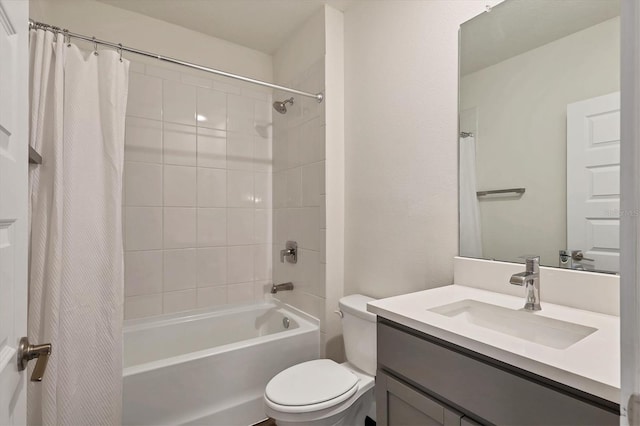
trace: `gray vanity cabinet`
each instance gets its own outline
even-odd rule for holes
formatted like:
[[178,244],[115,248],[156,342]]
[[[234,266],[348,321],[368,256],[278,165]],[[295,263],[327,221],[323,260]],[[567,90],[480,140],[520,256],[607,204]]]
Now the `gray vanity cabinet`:
[[443,405],[412,387],[388,375],[379,370],[376,376],[376,390],[377,406],[380,410],[377,414],[377,425],[386,426],[402,425],[407,426],[461,426],[462,415]]
[[378,370],[376,378],[377,423],[382,426],[438,425],[474,426],[482,424],[533,426],[619,425],[618,405],[503,363],[379,317],[378,326]]

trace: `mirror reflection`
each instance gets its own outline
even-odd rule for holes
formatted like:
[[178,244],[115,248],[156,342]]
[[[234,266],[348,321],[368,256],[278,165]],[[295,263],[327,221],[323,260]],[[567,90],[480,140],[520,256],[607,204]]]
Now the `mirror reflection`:
[[459,168],[460,202],[460,255],[522,263],[525,255],[541,255],[541,265],[597,271],[619,272],[619,244],[620,48],[619,1],[585,0],[546,1],[508,0],[462,25],[460,33]]

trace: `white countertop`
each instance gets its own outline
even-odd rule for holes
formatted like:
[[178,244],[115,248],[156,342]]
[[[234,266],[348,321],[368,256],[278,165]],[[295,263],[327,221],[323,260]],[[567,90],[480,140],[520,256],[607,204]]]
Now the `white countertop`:
[[368,303],[368,311],[395,322],[539,375],[619,404],[620,392],[620,327],[619,317],[542,302],[542,310],[531,314],[575,323],[596,328],[597,331],[565,349],[556,349],[511,336],[483,327],[467,323],[462,323],[451,318],[428,310],[435,307],[467,299],[471,299],[512,309],[521,309],[524,304],[524,298],[458,285],[452,285],[383,299]]

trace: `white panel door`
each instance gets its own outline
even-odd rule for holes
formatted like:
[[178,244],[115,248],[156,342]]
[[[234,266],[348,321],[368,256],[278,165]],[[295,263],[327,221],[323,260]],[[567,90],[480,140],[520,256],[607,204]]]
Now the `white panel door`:
[[28,175],[28,1],[12,0],[0,0],[0,425],[26,424],[26,372],[18,372],[16,352],[19,339],[26,334],[27,278],[27,249],[28,227],[27,221]]
[[619,238],[620,218],[620,96],[619,92],[574,103],[567,106],[567,230],[568,250],[582,250],[585,258],[591,258],[594,269],[619,272],[620,236]]

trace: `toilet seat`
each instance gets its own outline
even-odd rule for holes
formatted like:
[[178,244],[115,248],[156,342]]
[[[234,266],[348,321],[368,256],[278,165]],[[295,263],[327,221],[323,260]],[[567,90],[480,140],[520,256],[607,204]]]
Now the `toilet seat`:
[[341,365],[331,360],[321,359],[298,364],[283,371],[274,377],[268,384],[265,391],[265,402],[271,409],[286,413],[307,413],[326,409],[337,405],[349,399],[357,392],[359,379],[353,372]]

